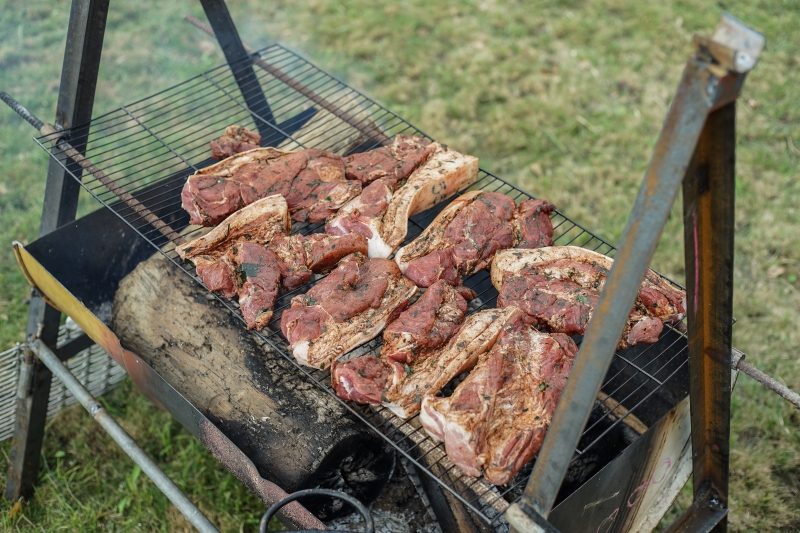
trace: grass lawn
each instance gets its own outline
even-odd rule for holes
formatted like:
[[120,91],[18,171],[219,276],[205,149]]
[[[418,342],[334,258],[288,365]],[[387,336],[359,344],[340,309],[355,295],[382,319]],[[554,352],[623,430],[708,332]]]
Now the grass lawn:
[[[800,174],[800,73],[800,0],[700,2],[696,1],[573,0],[524,2],[416,0],[408,2],[315,0],[262,2],[240,0],[229,3],[244,40],[256,48],[278,40],[347,80],[436,138],[480,158],[482,166],[546,199],[612,243],[619,239],[696,31],[711,33],[723,9],[753,26],[768,37],[763,59],[747,81],[738,107],[737,192],[734,343],[758,367],[800,390],[800,280]],[[0,502],[0,529],[18,531],[188,531],[190,526],[79,408],[66,411],[48,424],[39,491],[18,510]],[[800,531],[800,413],[743,375],[733,396],[730,523],[732,531]],[[172,85],[223,60],[216,43],[181,19],[184,13],[203,14],[197,1],[111,3],[95,107],[97,114]],[[254,531],[263,506],[170,417],[156,409],[126,384],[105,397],[111,411],[223,531]],[[28,288],[12,257],[10,242],[36,239],[47,165],[46,155],[31,141],[32,128],[3,107],[0,120],[0,350],[24,338]],[[2,0],[0,7],[0,86],[45,121],[53,120],[70,3]],[[678,206],[665,229],[652,266],[679,281],[684,279],[681,214]],[[0,476],[5,476],[9,442],[0,444]],[[691,501],[691,490],[684,490],[671,517]]]

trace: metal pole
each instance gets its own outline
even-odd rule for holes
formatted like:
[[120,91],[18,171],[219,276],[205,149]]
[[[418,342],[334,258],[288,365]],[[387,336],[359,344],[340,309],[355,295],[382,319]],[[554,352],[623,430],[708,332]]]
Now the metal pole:
[[[108,9],[109,0],[73,0],[71,9],[54,126],[58,129],[71,127],[87,122],[91,116]],[[10,500],[31,496],[37,480],[51,381],[51,373],[26,349],[17,396],[14,434],[12,442],[5,496]],[[40,231],[40,237],[73,220],[76,214],[80,185],[66,174],[65,169],[56,160],[51,158],[48,171]],[[61,313],[47,304],[42,297],[34,293],[31,298],[26,335],[27,340],[40,339],[51,347],[56,344]],[[87,128],[75,132],[74,147],[79,154],[84,152],[88,132]],[[75,163],[71,170],[80,176],[80,168]]]
[[278,134],[270,124],[274,125],[275,121],[260,84],[252,66],[252,61],[247,60],[247,54],[224,0],[199,0],[230,67],[237,84],[248,107],[253,113],[253,119],[259,132],[269,145],[268,137]]
[[800,394],[794,391],[789,388],[744,360],[742,358],[734,368],[744,373],[762,385],[768,388],[779,395],[786,400],[793,404],[796,408],[800,409]]
[[202,533],[220,533],[207,518],[185,495],[158,466],[136,443],[127,433],[102,406],[81,384],[46,345],[37,340],[30,343],[30,349],[38,358],[65,386],[101,426],[170,500],[195,528]]
[[728,529],[726,516],[728,496],[731,382],[730,377],[732,337],[735,177],[735,101],[710,114],[707,120],[685,180],[683,190],[685,247],[687,287],[687,312],[693,463],[693,484],[695,501],[703,500],[714,501],[721,516],[713,531],[723,533]]

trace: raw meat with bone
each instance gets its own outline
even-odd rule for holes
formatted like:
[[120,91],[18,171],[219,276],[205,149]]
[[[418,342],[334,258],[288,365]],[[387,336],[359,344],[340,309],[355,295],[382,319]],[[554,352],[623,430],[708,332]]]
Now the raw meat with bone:
[[228,157],[234,154],[258,148],[262,139],[261,135],[246,128],[235,125],[227,127],[223,136],[216,140],[210,141],[210,147],[213,159],[220,160]]
[[286,201],[283,197],[276,195],[257,201],[232,215],[209,233],[177,248],[179,256],[194,263],[198,274],[211,292],[218,291],[228,299],[238,294],[240,307],[248,328],[261,329],[269,322],[280,287],[290,291],[308,281],[313,273],[324,273],[333,268],[341,258],[356,252],[366,253],[366,239],[357,234],[338,236],[320,234],[287,236],[291,228]]
[[437,204],[475,182],[478,171],[478,158],[456,152],[434,141],[430,146],[432,153],[397,189],[393,177],[384,177],[367,186],[361,196],[353,199],[328,220],[325,233],[340,234],[356,231],[368,238],[371,257],[389,257],[407,236],[409,218]]
[[282,152],[273,148],[259,148],[231,156],[216,164],[198,171],[188,179],[182,191],[182,206],[190,215],[190,223],[212,226],[239,209],[269,195],[279,194],[286,198],[292,220],[303,222],[318,222],[324,220],[361,192],[360,182],[346,180],[343,161],[340,156],[317,149],[307,149],[296,152]]
[[291,307],[283,312],[281,319],[281,329],[289,343],[293,354],[300,363],[311,367],[326,368],[337,358],[373,338],[407,306],[409,299],[417,292],[417,287],[402,275],[394,262],[384,259],[369,259],[361,253],[355,253],[341,260],[338,267],[305,294],[296,296],[291,300]]
[[574,342],[566,335],[541,333],[528,325],[530,318],[519,309],[515,309],[491,349],[480,356],[477,364],[466,379],[458,385],[452,395],[446,398],[429,395],[423,399],[420,420],[423,426],[434,439],[444,442],[448,458],[467,475],[478,476],[482,471],[487,482],[497,485],[506,484],[539,450],[559,400],[578,350]]
[[435,394],[453,378],[471,369],[477,361],[479,356],[491,348],[506,323],[518,310],[514,308],[484,310],[469,316],[454,335],[443,346],[422,352],[409,363],[389,360],[388,357],[376,358],[360,358],[338,363],[331,374],[338,395],[364,403],[376,403],[375,396],[367,386],[372,386],[371,381],[378,387],[382,387],[378,397],[381,403],[402,418],[407,418],[419,412],[423,397]]
[[497,251],[512,247],[529,248],[552,245],[553,229],[549,218],[555,208],[551,203],[541,200],[527,200],[516,206],[513,199],[502,193],[478,191],[469,191],[455,200],[443,210],[418,238],[398,251],[395,258],[402,272],[420,287],[427,287],[440,279],[454,285],[461,284],[463,278],[488,267]]
[[430,286],[417,301],[386,327],[383,334],[384,343],[379,358],[367,355],[333,363],[331,373],[332,382],[337,393],[341,398],[362,403],[380,404],[387,396],[389,385],[399,383],[417,362],[427,359],[431,352],[443,346],[463,323],[467,308],[467,300],[475,297],[474,291],[463,287],[456,289],[442,282]]
[[[584,334],[608,274],[613,264],[613,260],[601,254],[580,247],[556,246],[530,250],[507,250],[497,253],[491,269],[492,282],[499,292],[497,306],[517,306],[534,318],[535,322],[549,331],[571,335]],[[685,315],[685,293],[653,271],[648,269],[617,349],[624,349],[634,344],[656,342],[663,328],[663,323],[675,324]]]

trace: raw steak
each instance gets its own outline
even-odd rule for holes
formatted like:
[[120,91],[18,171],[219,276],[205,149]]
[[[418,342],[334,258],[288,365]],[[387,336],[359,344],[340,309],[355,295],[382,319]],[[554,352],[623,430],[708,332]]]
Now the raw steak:
[[344,158],[345,169],[347,179],[359,181],[365,186],[378,178],[390,178],[397,182],[407,179],[413,171],[429,157],[435,148],[435,144],[426,139],[408,135],[399,134],[395,136],[391,145],[382,147],[366,152],[354,154]]
[[229,299],[238,294],[240,307],[248,328],[261,329],[268,323],[280,288],[291,290],[309,281],[313,273],[324,273],[334,268],[341,258],[357,252],[366,254],[367,244],[365,237],[355,233],[338,236],[320,234],[287,236],[290,226],[285,198],[279,196],[272,196],[256,202],[237,212],[204,236],[178,247],[178,255],[195,263],[197,273],[210,291],[217,291]]
[[361,193],[360,182],[345,180],[343,160],[338,155],[315,149],[308,149],[295,152],[282,152],[272,148],[260,148],[234,155],[214,165],[198,171],[187,180],[182,192],[182,206],[190,215],[190,223],[214,226],[235,211],[269,195],[280,194],[286,199],[292,220],[303,222],[318,222],[326,219],[348,201]]
[[233,125],[227,127],[223,136],[216,140],[210,141],[210,146],[212,153],[212,157],[217,160],[224,159],[234,154],[258,148],[262,139],[261,135],[244,127]]
[[543,200],[527,200],[516,206],[513,199],[504,194],[494,192],[470,191],[455,200],[445,208],[417,239],[399,250],[395,258],[403,273],[421,287],[427,287],[440,279],[454,285],[460,285],[465,277],[488,267],[497,251],[513,247],[528,248],[552,245],[553,231],[549,216],[556,207]]
[[[531,316],[537,324],[549,331],[571,335],[584,334],[595,307],[607,275],[613,264],[613,260],[601,254],[577,247],[559,246],[530,250],[508,250],[498,253],[492,265],[492,282],[499,292],[497,307],[517,306]],[[685,315],[685,293],[651,270],[648,270],[618,346],[620,350],[636,344],[656,342],[663,328],[663,323],[675,324]]]
[[292,299],[290,308],[284,311],[281,320],[281,328],[296,359],[304,365],[321,368],[327,368],[333,360],[375,337],[383,328],[407,306],[409,300],[418,289],[402,275],[394,262],[383,259],[369,259],[361,253],[355,253],[341,260],[337,268],[305,294],[296,296]]
[[434,439],[444,442],[447,454],[451,461],[467,475],[478,476],[482,471],[487,482],[497,485],[504,485],[539,451],[570,371],[577,349],[575,344],[567,335],[541,333],[528,325],[528,317],[517,309],[515,315],[507,321],[491,350],[482,354],[468,377],[446,398],[427,395],[423,400],[420,420],[423,426]]
[[400,382],[417,362],[428,358],[430,353],[444,345],[463,323],[467,307],[467,299],[471,299],[476,295],[471,290],[464,288],[455,289],[442,282],[430,286],[417,301],[386,327],[383,334],[384,343],[379,358],[369,355],[333,362],[331,376],[334,388],[341,398],[362,403],[380,404],[384,401],[390,385]]
[[344,398],[364,403],[381,403],[402,418],[407,418],[419,412],[423,396],[435,394],[453,378],[471,369],[475,364],[479,355],[491,348],[507,320],[521,311],[514,308],[485,310],[469,316],[454,335],[445,344],[433,349],[422,351],[407,364],[383,356],[379,359],[368,356],[338,363],[332,372],[332,378],[337,394]]
[[396,178],[391,176],[377,180],[364,190],[369,189],[368,196],[354,199],[327,221],[326,232],[336,234],[355,231],[364,235],[369,239],[370,257],[389,257],[407,236],[409,218],[437,204],[475,182],[478,171],[478,161],[475,157],[460,154],[438,143],[432,143],[429,147],[433,152],[406,180],[395,185]]

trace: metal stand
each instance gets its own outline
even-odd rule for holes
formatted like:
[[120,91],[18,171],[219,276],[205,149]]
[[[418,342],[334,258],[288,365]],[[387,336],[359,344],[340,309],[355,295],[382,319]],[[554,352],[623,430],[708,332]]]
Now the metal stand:
[[[8,500],[31,497],[37,480],[52,373],[29,347],[30,343],[36,342],[59,355],[63,360],[77,352],[68,346],[57,349],[56,344],[61,313],[46,303],[42,296],[34,292],[31,299],[26,338],[27,343],[18,386],[15,431],[12,442],[8,480],[5,495]],[[73,0],[72,4],[56,114],[55,129],[60,130],[87,123],[91,118],[109,4],[109,0]],[[202,4],[218,38],[241,91],[259,129],[265,128],[275,142],[276,131],[286,132],[274,124],[272,114],[250,63],[240,60],[247,55],[223,0],[201,0]],[[40,234],[45,235],[75,219],[80,186],[55,159],[51,158],[47,179]],[[83,156],[88,137],[88,127],[68,142]],[[302,120],[294,116],[290,125],[295,129],[299,128],[314,114],[306,112]],[[82,168],[72,157],[68,164],[70,171],[79,176]]]
[[[66,128],[89,121],[92,111],[109,0],[75,0],[72,4],[55,122],[56,128]],[[18,386],[15,431],[12,443],[6,497],[11,500],[31,496],[37,479],[52,372],[27,348]],[[59,163],[51,159],[49,165],[40,234],[44,235],[75,219],[80,185],[70,177]],[[28,341],[37,340],[55,349],[61,313],[47,304],[39,294],[32,294],[26,336]],[[82,141],[74,147],[81,153],[85,153],[85,136],[81,136]]]
[[679,188],[683,185],[686,255],[691,417],[692,424],[694,503],[669,531],[726,531],[730,421],[730,391],[735,173],[735,102],[747,73],[756,65],[764,45],[764,37],[725,14],[711,39],[694,36],[695,56],[689,59],[669,113],[622,238],[622,242],[555,415],[521,501],[510,508],[505,516],[515,529],[527,532],[553,530],[546,521],[600,387]]

